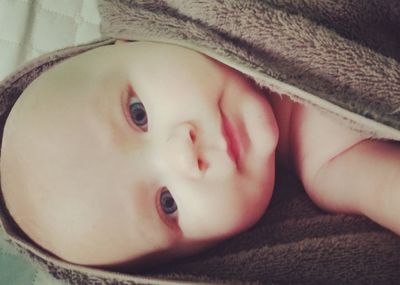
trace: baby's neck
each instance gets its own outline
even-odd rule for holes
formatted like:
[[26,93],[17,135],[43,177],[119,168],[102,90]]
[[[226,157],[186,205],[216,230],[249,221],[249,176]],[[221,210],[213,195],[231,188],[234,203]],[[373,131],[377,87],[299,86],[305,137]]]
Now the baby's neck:
[[276,153],[276,160],[278,164],[288,169],[289,170],[293,170],[292,163],[292,149],[290,141],[291,133],[292,118],[295,107],[299,104],[295,104],[289,97],[285,95],[281,96],[276,93],[270,92],[266,95],[273,109],[276,120],[278,125],[279,131],[279,138]]

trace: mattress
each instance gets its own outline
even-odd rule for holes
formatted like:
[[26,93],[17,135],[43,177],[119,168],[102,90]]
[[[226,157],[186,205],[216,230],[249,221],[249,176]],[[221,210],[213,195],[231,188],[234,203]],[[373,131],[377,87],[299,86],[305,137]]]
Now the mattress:
[[[100,20],[95,0],[0,0],[0,81],[21,65],[42,54],[66,47],[77,45],[100,39],[99,24]],[[61,281],[56,280],[38,266],[31,263],[6,242],[6,237],[0,227],[0,285],[4,284],[61,285]]]
[[98,13],[96,0],[0,0],[0,80],[4,79],[6,75],[25,62],[42,54],[59,49],[92,41],[100,38],[99,24],[100,18]]

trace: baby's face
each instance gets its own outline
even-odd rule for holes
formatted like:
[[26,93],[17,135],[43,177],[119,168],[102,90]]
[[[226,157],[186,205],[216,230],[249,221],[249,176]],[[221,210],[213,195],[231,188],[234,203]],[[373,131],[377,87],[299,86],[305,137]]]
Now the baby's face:
[[[235,71],[196,52],[176,46],[141,42],[135,42],[98,48],[65,61],[41,76],[24,93],[10,116],[9,128],[13,127],[12,116],[17,116],[14,133],[4,140],[3,165],[5,195],[12,213],[25,231],[40,245],[70,262],[91,265],[119,264],[142,258],[165,258],[194,252],[248,228],[258,220],[268,205],[273,187],[275,171],[274,164],[278,133],[276,122],[270,104],[250,83]],[[23,171],[7,173],[6,166],[13,150],[17,152]],[[12,137],[20,139],[10,148]],[[29,204],[24,204],[22,196],[29,197]]]

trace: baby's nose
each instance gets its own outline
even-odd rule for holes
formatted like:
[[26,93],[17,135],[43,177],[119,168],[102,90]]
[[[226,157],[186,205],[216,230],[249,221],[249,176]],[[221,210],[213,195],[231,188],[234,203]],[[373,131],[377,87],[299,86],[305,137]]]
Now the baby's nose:
[[169,166],[175,171],[179,172],[179,174],[195,179],[201,177],[208,166],[206,162],[202,159],[198,139],[198,132],[194,125],[190,123],[182,123],[174,129],[171,135],[167,140],[167,148],[166,148]]

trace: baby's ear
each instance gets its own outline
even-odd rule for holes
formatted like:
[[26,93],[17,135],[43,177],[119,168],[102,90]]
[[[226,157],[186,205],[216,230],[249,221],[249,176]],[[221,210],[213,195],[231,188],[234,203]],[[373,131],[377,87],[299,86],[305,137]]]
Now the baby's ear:
[[122,44],[128,42],[127,40],[119,39],[117,41],[116,39],[115,45]]

